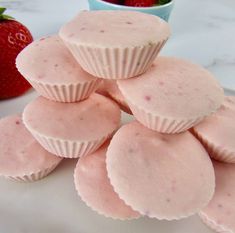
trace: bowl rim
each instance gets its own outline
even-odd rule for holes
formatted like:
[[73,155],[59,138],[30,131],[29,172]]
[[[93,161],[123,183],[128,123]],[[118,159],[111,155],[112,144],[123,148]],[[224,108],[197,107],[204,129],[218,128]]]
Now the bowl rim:
[[103,0],[89,0],[91,1],[95,1],[101,3],[105,5],[111,6],[115,6],[126,9],[138,9],[145,10],[143,9],[147,10],[154,9],[159,9],[167,7],[173,4],[175,0],[171,0],[169,3],[157,6],[145,7],[136,7],[121,5],[107,2]]

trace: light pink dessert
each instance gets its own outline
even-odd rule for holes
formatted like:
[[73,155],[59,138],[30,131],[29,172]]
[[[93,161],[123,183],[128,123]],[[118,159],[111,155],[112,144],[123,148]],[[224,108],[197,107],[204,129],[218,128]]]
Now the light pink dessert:
[[75,185],[79,195],[84,202],[90,207],[94,210],[101,214],[114,219],[119,219],[123,220],[136,218],[141,217],[139,213],[133,210],[122,201],[114,191],[112,187],[108,178],[107,173],[105,161],[107,148],[110,143],[105,143],[101,148],[92,154],[83,157],[79,159],[75,170],[74,177]]
[[118,81],[118,85],[130,108],[133,114],[142,124],[151,129],[164,133],[178,133],[187,130],[198,123],[207,116],[213,113],[219,108],[223,101],[224,96],[223,91],[214,77],[206,70],[199,66],[184,60],[168,57],[159,57],[148,71],[140,76],[132,79]]
[[213,196],[215,184],[214,170],[209,156],[206,151],[197,139],[189,131],[179,134],[161,134],[144,127],[139,123],[135,121],[120,128],[114,136],[108,148],[106,161],[108,174],[111,183],[121,199],[122,199],[135,210],[142,214],[153,218],[170,220],[183,218],[196,213],[202,208],[206,206]]
[[12,115],[4,118],[0,120],[0,176],[2,176],[19,181],[35,181],[40,179],[46,176],[55,169],[62,159],[48,152],[42,147],[38,143],[32,136],[24,126],[20,115]]
[[211,116],[207,118],[202,122],[194,127],[193,131],[195,134],[203,144],[212,158],[224,162],[235,163],[235,99],[234,95],[229,97],[226,97],[224,102],[222,106],[216,113]]
[[107,138],[111,136],[115,130],[119,127],[120,121],[120,109],[117,104],[102,95],[97,94],[93,94],[87,99],[77,103],[57,103],[46,99],[42,97],[36,99],[27,105],[23,113],[23,121],[28,129],[45,149],[61,157],[76,158],[94,151],[105,142]]
[[213,198],[210,202],[208,206],[201,211],[199,215],[206,224],[210,227],[217,232],[222,233],[235,233],[235,200],[234,202],[235,194],[235,165],[231,164],[221,163],[214,161],[213,164],[214,164],[216,180],[216,185],[215,194]]
[[84,70],[95,76],[107,79],[123,79],[133,77],[145,72],[149,67],[167,40],[170,34],[169,25],[163,20],[156,16],[133,11],[84,11],[80,13],[71,21],[61,28],[59,34]]
[[103,80],[103,81],[102,85],[98,88],[96,92],[104,95],[110,97],[119,104],[120,108],[125,112],[129,114],[132,114],[130,109],[124,97],[118,87],[116,81],[112,80]]
[[55,35],[35,41],[28,46],[17,56],[16,65],[19,71],[32,85],[42,96],[55,101],[64,102],[76,102],[88,98],[92,92],[94,92],[98,87],[100,80],[85,72],[77,62],[59,37]]

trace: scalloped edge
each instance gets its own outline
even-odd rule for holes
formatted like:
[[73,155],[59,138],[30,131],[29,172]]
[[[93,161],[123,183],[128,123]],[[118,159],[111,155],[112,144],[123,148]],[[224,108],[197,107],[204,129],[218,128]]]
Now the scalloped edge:
[[197,124],[205,118],[207,116],[203,116],[189,119],[174,119],[155,115],[149,112],[147,112],[143,109],[138,107],[132,103],[127,99],[128,104],[135,118],[141,123],[148,128],[161,133],[173,134],[183,132],[189,129]]
[[29,127],[25,124],[26,128],[30,131],[33,136],[44,149],[57,156],[64,158],[78,158],[86,155],[93,152],[99,148],[115,131],[115,130],[109,134],[105,136],[100,139],[89,141],[77,141],[58,139],[51,137],[46,136],[34,131]]
[[[116,217],[106,215],[105,213],[100,211],[100,210],[94,208],[85,201],[79,190],[78,186],[76,182],[76,169],[78,165],[78,161],[74,170],[73,176],[74,180],[74,183],[75,189],[78,195],[81,199],[86,205],[89,208],[93,211],[107,218],[109,218],[115,220],[119,220],[124,221],[129,220],[127,221],[138,219],[141,217],[142,217],[141,214],[139,216],[127,218],[117,218],[119,217],[115,218]],[[131,209],[133,207],[131,207],[128,205]],[[117,195],[119,196],[118,193]]]
[[88,98],[92,93],[96,91],[99,86],[101,82],[101,80],[96,78],[93,78],[95,79],[88,82],[73,84],[66,85],[60,84],[62,85],[56,84],[50,84],[37,81],[29,79],[27,79],[33,87],[39,94],[48,99],[51,100],[59,102],[68,103],[81,101]]
[[201,142],[209,154],[211,158],[212,158],[218,161],[229,163],[235,163],[235,152],[231,151],[224,147],[216,145],[204,135],[200,133],[197,129],[193,128],[192,127],[192,132],[197,139]]
[[[169,217],[161,215],[150,216],[145,214],[144,212],[137,209],[129,203],[123,198],[120,195],[115,186],[114,184],[113,186],[112,180],[110,176],[110,170],[112,170],[112,169],[110,166],[109,168],[108,157],[107,155],[106,157],[106,163],[107,175],[114,190],[118,195],[120,199],[124,201],[125,204],[129,206],[134,210],[138,212],[143,216],[146,216],[152,219],[165,220],[169,221],[176,220],[180,220],[191,216],[198,213],[199,212],[208,205],[211,200],[212,199],[215,192],[215,185],[214,183],[214,188],[212,194],[211,192],[211,196],[208,201],[203,204],[202,205],[202,206],[198,208],[193,211],[186,214],[182,214],[178,216],[179,217],[173,216]],[[109,151],[110,146],[109,144],[106,155],[107,154],[108,156],[108,151]]]
[[202,211],[198,213],[198,215],[203,222],[205,224],[213,230],[219,233],[233,233],[235,232],[229,229],[224,227],[224,226],[217,223],[213,220],[209,218],[209,216],[207,215]]
[[112,48],[92,47],[88,45],[77,45],[68,41],[69,40],[64,40],[66,45],[83,69],[94,76],[105,79],[125,79],[137,76],[145,72],[149,68],[160,51],[165,44],[168,38],[157,43],[149,43],[148,45],[126,48]]
[[63,160],[61,159],[50,167],[46,168],[36,172],[31,172],[30,174],[18,175],[0,175],[7,179],[14,180],[12,181],[25,182],[34,182],[44,178],[50,174],[60,163]]

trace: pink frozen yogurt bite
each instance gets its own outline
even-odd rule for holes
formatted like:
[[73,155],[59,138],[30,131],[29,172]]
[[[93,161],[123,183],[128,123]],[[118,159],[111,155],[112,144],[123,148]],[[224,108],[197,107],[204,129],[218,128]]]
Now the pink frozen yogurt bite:
[[60,163],[61,159],[45,150],[33,137],[24,126],[20,115],[13,115],[4,118],[0,120],[0,175],[9,178],[20,181],[35,181],[44,177],[50,173]]
[[32,85],[42,96],[55,101],[64,102],[76,102],[88,98],[91,93],[95,91],[98,87],[100,80],[85,72],[77,62],[59,37],[56,35],[37,40],[32,43],[23,50],[18,56],[16,60],[16,65],[19,71]]
[[231,163],[235,163],[235,96],[227,96],[223,104],[219,110],[214,114],[212,116],[208,117],[202,122],[194,127],[193,130],[195,134],[203,144],[208,151],[211,157],[217,160]]
[[215,194],[213,198],[210,202],[208,206],[201,211],[199,215],[206,224],[210,227],[217,232],[222,233],[234,233],[235,231],[235,173],[235,164],[231,164],[221,163],[215,161],[213,162],[214,166],[216,179],[216,185]]
[[203,68],[184,60],[170,57],[158,57],[150,69],[145,73],[138,77],[126,80],[118,80],[118,86],[137,120],[147,127],[154,130],[164,133],[178,133],[186,130],[195,125],[207,116],[213,113],[221,106],[224,97],[223,90],[212,74]]
[[75,170],[74,177],[75,185],[79,195],[84,202],[94,210],[101,214],[114,219],[119,219],[123,220],[136,218],[140,217],[140,214],[132,209],[124,203],[124,201],[119,198],[118,194],[114,192],[107,175],[106,165],[105,161],[107,148],[110,143],[105,143],[102,147],[92,154],[90,154],[79,159]]
[[83,69],[95,76],[107,79],[123,79],[133,77],[146,71],[152,63],[170,35],[169,25],[163,20],[156,16],[134,11],[107,11],[101,10],[99,11],[84,11],[80,13],[72,20],[63,26],[60,30],[59,34],[73,54]]
[[108,148],[106,161],[108,174],[111,183],[121,199],[122,199],[135,210],[142,214],[153,218],[170,220],[183,218],[196,213],[201,209],[206,206],[213,196],[215,184],[214,170],[209,156],[206,151],[197,139],[188,131],[178,134],[161,134],[146,128],[136,121],[135,121],[120,128],[114,136]]
[[28,129],[45,149],[59,156],[71,158],[76,158],[94,151],[105,142],[107,138],[111,136],[115,130],[119,127],[120,121],[120,109],[116,103],[109,99],[99,94],[93,94],[87,99],[77,103],[57,103],[46,99],[42,97],[39,97],[27,105],[23,113],[23,119],[25,124]]

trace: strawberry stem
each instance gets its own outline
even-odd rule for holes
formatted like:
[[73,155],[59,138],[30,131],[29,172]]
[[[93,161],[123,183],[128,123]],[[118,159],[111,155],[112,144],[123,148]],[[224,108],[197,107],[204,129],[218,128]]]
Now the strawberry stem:
[[168,3],[172,0],[159,0],[158,3],[159,5],[163,5]]
[[0,21],[5,20],[10,20],[14,19],[14,18],[8,15],[3,14],[6,10],[6,8],[0,7]]

